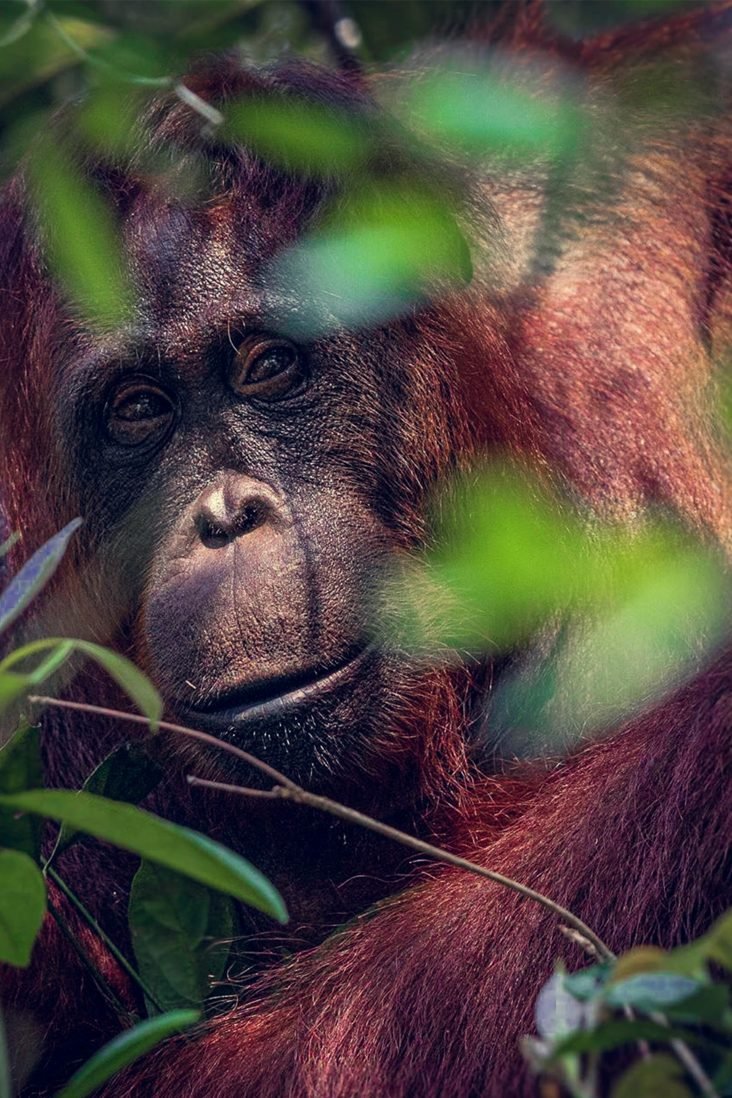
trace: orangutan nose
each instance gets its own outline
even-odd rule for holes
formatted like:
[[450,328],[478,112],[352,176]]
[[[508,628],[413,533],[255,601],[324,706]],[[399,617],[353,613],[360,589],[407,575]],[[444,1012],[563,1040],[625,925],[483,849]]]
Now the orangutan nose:
[[269,524],[273,528],[281,524],[283,517],[278,499],[270,487],[252,478],[236,474],[227,474],[202,492],[194,507],[194,522],[200,540],[205,547],[213,549],[226,547],[237,539]]

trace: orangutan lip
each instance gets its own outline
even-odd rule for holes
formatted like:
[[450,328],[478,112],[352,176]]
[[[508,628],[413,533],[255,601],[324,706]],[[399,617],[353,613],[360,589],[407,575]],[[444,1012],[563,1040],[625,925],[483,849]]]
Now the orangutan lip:
[[369,656],[372,649],[361,647],[355,653],[352,649],[347,656],[325,670],[307,669],[292,675],[279,677],[233,689],[200,707],[188,710],[192,717],[214,720],[217,725],[248,720],[268,719],[294,707],[307,702],[338,686],[356,672]]

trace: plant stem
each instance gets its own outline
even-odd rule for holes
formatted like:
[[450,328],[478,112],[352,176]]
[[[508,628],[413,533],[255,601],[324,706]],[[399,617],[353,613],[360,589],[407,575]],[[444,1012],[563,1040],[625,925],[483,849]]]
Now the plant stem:
[[[330,799],[306,791],[278,770],[247,752],[206,733],[166,721],[159,721],[157,727],[193,738],[239,758],[274,781],[276,786],[271,790],[252,790],[245,787],[211,781],[192,776],[188,779],[190,783],[236,794],[274,799],[279,798],[310,806],[382,835],[435,859],[468,871],[501,885],[539,904],[560,918],[590,942],[597,954],[605,960],[612,961],[616,956],[599,936],[578,917],[566,908],[528,886],[426,842]],[[87,703],[75,702],[34,695],[29,697],[30,702],[54,707],[97,714],[109,718],[150,726],[149,720],[145,717]]]
[[[602,960],[612,962],[617,957],[603,940],[573,912],[541,893],[511,878],[440,848],[328,798],[308,792],[275,768],[236,746],[222,741],[207,733],[168,721],[159,721],[157,727],[198,740],[238,758],[272,779],[276,784],[271,790],[259,790],[201,778],[191,774],[187,778],[189,784],[254,798],[287,800],[312,807],[384,836],[441,862],[452,865],[492,881],[542,906],[560,918],[571,930],[570,936],[590,954]],[[96,705],[33,695],[27,699],[32,703],[85,712],[151,727],[148,718]],[[675,1054],[706,1098],[719,1098],[718,1092],[690,1048],[681,1040],[675,1039],[670,1042]],[[59,886],[79,908],[125,970],[138,984],[156,1007],[160,1008],[140,979],[77,898],[72,895],[49,866],[48,871]],[[668,1024],[663,1015],[649,1015],[657,1022]]]
[[[162,720],[155,723],[157,728],[193,738],[238,758],[263,773],[279,785],[296,790],[300,788],[281,772],[248,752],[207,733],[174,723]],[[150,728],[152,722],[146,717],[88,703],[76,702],[39,695],[30,695],[27,701],[37,704],[80,712],[84,712],[137,724]]]
[[76,910],[81,917],[105,946],[125,972],[141,990],[145,996],[159,1012],[163,1013],[164,1009],[138,973],[93,916],[80,899],[71,889],[52,866],[46,865],[45,872],[52,880]]
[[[311,793],[299,787],[294,789],[276,786],[265,796],[307,805],[384,836],[439,861],[458,867],[499,884],[539,904],[560,918],[585,938],[598,956],[607,961],[615,960],[615,956],[608,946],[578,917],[566,908],[526,885],[431,844],[331,799]],[[204,779],[192,775],[187,778],[191,785],[216,789],[245,796],[260,795],[264,792],[230,784]]]
[[62,914],[49,897],[47,902],[49,911],[60,930],[73,948],[82,964],[87,970],[103,997],[121,1021],[134,1023],[139,1019],[123,1004],[112,987],[78,940],[72,929]]

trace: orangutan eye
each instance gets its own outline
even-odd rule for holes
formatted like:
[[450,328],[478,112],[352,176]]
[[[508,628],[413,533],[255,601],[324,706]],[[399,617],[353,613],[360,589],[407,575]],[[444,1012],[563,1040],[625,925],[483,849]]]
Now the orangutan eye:
[[304,390],[308,381],[307,368],[297,347],[287,340],[258,336],[244,342],[239,348],[230,373],[230,386],[241,396],[266,401],[278,401],[296,396]]
[[106,406],[106,429],[112,441],[125,446],[133,446],[162,440],[173,424],[175,417],[175,406],[169,395],[155,384],[144,379],[133,379],[122,384],[113,392]]

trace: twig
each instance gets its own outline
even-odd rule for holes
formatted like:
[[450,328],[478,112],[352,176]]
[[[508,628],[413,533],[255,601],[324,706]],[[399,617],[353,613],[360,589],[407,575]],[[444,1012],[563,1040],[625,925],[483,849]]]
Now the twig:
[[[672,1038],[669,1043],[676,1056],[688,1073],[694,1080],[702,1093],[707,1098],[720,1098],[719,1094],[714,1085],[695,1055],[686,1043],[678,1038]],[[661,1013],[654,1012],[649,1014],[651,1020],[668,1028],[669,1022],[665,1015]]]
[[[271,797],[290,801],[312,807],[384,836],[439,861],[461,868],[499,884],[541,905],[560,918],[591,944],[593,953],[608,961],[616,959],[614,953],[587,925],[569,910],[546,896],[519,882],[433,845],[333,800],[309,792],[291,782],[288,787],[276,786],[266,794]],[[261,795],[261,791],[188,775],[190,785],[211,788],[244,796]]]
[[[168,721],[156,722],[158,728],[187,736],[198,740],[236,757],[265,774],[279,785],[296,790],[300,788],[278,770],[247,752],[210,734]],[[151,721],[146,717],[88,703],[75,702],[38,695],[28,695],[28,702],[81,712],[86,712],[112,719],[118,719],[150,728]]]
[[174,92],[179,99],[202,117],[211,125],[215,127],[221,126],[224,120],[224,115],[218,110],[189,88],[183,82],[177,82],[174,86]]
[[[616,956],[603,940],[573,912],[526,885],[426,842],[328,798],[306,791],[281,772],[248,752],[206,733],[167,721],[159,721],[158,728],[193,738],[232,755],[271,778],[276,784],[271,790],[260,790],[204,779],[190,774],[187,779],[189,784],[250,797],[287,800],[315,808],[382,835],[441,862],[458,867],[489,880],[541,905],[568,924],[561,930],[590,954],[604,961],[614,961]],[[32,703],[89,713],[150,727],[150,721],[145,717],[87,703],[73,702],[32,694],[28,699]],[[697,1084],[705,1098],[720,1098],[711,1081],[689,1047],[680,1039],[673,1039],[670,1043],[674,1053]],[[663,1024],[668,1024],[664,1016],[656,1014],[649,1017]]]
[[[188,776],[189,783],[241,795],[283,799],[310,806],[382,835],[435,859],[468,871],[501,885],[541,905],[561,919],[590,942],[597,955],[608,961],[615,960],[615,955],[593,930],[569,910],[528,886],[426,842],[328,798],[308,792],[273,767],[247,752],[206,733],[167,721],[159,721],[158,727],[190,737],[237,757],[273,780],[276,784],[271,791],[253,790],[245,787]],[[149,726],[149,720],[144,717],[90,704],[31,695],[29,701],[54,707],[92,713],[106,717]]]
[[59,875],[52,866],[46,865],[45,872],[52,880],[92,931],[105,946],[128,976],[134,981],[146,997],[160,1013],[164,1013],[164,1009],[138,973],[119,949],[79,898]]
[[121,1020],[128,1022],[134,1022],[138,1020],[136,1015],[123,1004],[112,987],[78,940],[65,918],[60,911],[49,897],[47,901],[49,911],[60,930],[73,948],[82,964],[87,970],[103,997]]

